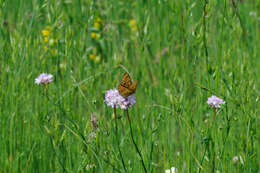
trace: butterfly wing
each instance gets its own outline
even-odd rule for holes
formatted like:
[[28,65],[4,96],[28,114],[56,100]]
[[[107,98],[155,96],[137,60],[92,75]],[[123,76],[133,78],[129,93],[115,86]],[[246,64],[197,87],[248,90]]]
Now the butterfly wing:
[[130,85],[131,87],[132,82],[130,77],[128,73],[125,73],[123,76],[122,80],[121,81],[120,85],[126,87],[127,89]]
[[137,86],[137,82],[136,80],[133,84],[130,77],[128,73],[125,73],[118,88],[119,90],[120,95],[123,95],[121,96],[126,97],[134,93],[135,93],[135,91]]
[[132,94],[132,91],[130,89],[123,86],[119,86],[119,92],[121,96],[126,97]]
[[136,90],[136,86],[137,88],[138,81],[137,80],[129,86],[129,89],[134,93]]

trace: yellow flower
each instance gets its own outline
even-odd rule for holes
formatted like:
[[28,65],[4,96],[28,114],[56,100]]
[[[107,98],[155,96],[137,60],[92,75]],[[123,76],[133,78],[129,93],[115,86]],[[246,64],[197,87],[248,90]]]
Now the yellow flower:
[[136,32],[138,28],[137,29],[137,24],[135,20],[133,18],[131,21],[130,19],[129,25],[131,29],[134,33],[135,30]]
[[49,40],[47,36],[44,37],[44,41],[46,44]]
[[94,28],[99,29],[100,29],[100,24],[97,22],[94,23]]
[[47,50],[47,46],[45,44],[44,47],[43,47],[45,51]]
[[99,17],[97,18],[96,19],[94,23],[94,27],[98,29],[100,29],[100,25],[104,26],[104,21],[101,21],[103,20]]
[[95,60],[95,55],[94,54],[90,54],[89,57],[91,60]]
[[98,35],[94,32],[92,32],[91,35],[92,38],[96,38],[97,36]]
[[131,21],[130,19],[129,26],[132,27],[136,26],[136,22],[133,18]]
[[95,20],[100,23],[102,22],[102,21],[100,17],[99,17]]
[[135,30],[136,32],[138,28],[136,27],[138,26],[134,26],[130,29],[134,32]]
[[48,30],[42,30],[42,34],[44,37],[48,37],[50,35],[50,31]]

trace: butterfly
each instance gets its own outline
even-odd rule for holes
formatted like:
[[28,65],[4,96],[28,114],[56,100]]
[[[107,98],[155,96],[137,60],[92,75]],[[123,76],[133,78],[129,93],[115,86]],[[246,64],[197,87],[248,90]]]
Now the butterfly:
[[118,89],[121,96],[126,97],[134,93],[135,93],[138,81],[135,81],[133,84],[130,77],[128,73],[125,73],[123,76],[123,77],[119,86]]

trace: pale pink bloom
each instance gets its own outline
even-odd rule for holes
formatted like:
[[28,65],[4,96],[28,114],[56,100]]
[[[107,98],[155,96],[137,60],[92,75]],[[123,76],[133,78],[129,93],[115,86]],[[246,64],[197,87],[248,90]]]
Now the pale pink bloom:
[[216,96],[214,95],[210,97],[209,97],[207,101],[207,104],[212,107],[215,108],[220,108],[221,106],[221,105],[225,104],[225,101],[224,101]]
[[234,156],[233,159],[233,163],[237,163],[239,161],[239,157],[238,156]]
[[121,96],[118,90],[116,89],[109,89],[111,90],[107,90],[105,96],[105,101],[107,105],[107,106],[111,106],[112,108],[116,107],[120,107],[122,109],[126,109],[134,105],[135,103],[136,105],[136,99],[134,95],[131,95],[125,98]]
[[240,164],[244,165],[244,163],[243,159],[241,155],[237,156],[234,156],[233,159],[232,159],[234,164],[238,163],[242,163]]
[[126,99],[127,106],[130,107],[136,104],[136,98],[134,94],[130,95],[124,99]]
[[53,75],[51,74],[44,73],[40,74],[35,80],[35,83],[38,84],[46,85],[47,84],[52,82],[53,80]]

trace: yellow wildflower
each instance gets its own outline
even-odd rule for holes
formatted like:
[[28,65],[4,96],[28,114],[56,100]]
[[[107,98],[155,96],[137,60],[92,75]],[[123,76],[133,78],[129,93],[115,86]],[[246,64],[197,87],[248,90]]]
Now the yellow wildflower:
[[97,22],[94,23],[94,28],[99,29],[100,29],[100,24]]
[[95,60],[95,55],[94,54],[90,54],[89,57],[91,60]]
[[100,23],[102,22],[102,21],[100,17],[99,17],[95,20]]
[[44,41],[46,44],[49,40],[47,36],[44,37]]
[[92,32],[91,35],[91,37],[95,39],[97,36],[98,35],[94,32]]
[[138,28],[137,27],[137,26],[135,26],[131,28],[134,33],[135,30],[136,32]]
[[136,22],[133,18],[132,21],[131,19],[129,23],[130,27],[136,26]]
[[50,31],[48,30],[42,30],[42,34],[44,37],[48,37],[50,35]]
[[104,21],[102,21],[102,20],[99,16],[95,21],[94,26],[95,28],[100,29],[100,25],[104,26]]
[[133,18],[131,21],[130,19],[129,25],[132,31],[137,31],[138,27],[137,29],[137,24],[135,20]]
[[47,50],[47,46],[45,44],[44,47],[43,47],[45,51]]

